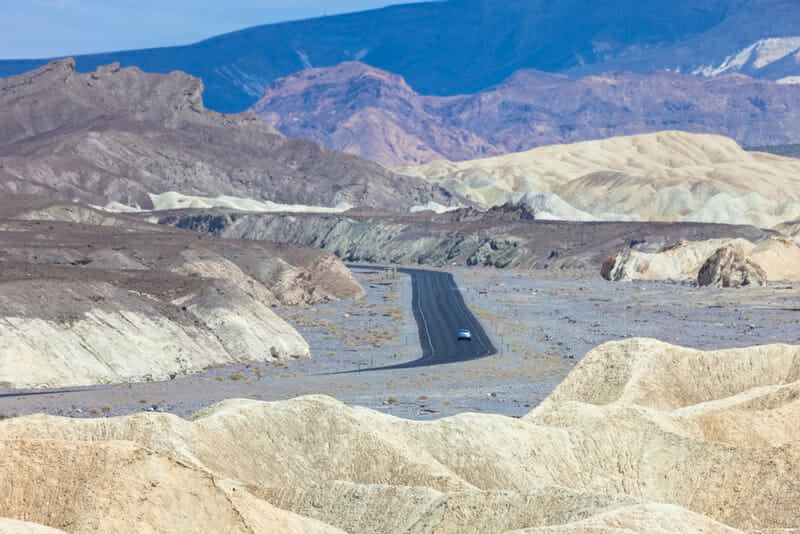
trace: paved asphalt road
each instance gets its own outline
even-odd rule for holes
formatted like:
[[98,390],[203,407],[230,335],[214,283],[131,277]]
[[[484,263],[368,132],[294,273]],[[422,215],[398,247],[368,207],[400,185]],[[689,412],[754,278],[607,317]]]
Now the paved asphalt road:
[[[410,368],[465,361],[489,356],[497,352],[479,321],[469,310],[451,274],[444,272],[419,269],[399,268],[398,272],[408,274],[411,278],[413,291],[412,302],[413,313],[418,327],[422,355],[418,360],[387,366],[364,369],[360,371]],[[457,331],[467,327],[472,333],[472,341],[457,340]],[[350,268],[361,268],[355,265]]]

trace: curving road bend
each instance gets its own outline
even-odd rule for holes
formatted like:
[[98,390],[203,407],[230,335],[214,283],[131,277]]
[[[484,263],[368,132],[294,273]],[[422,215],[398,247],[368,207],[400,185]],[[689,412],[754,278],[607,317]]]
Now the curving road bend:
[[[411,368],[466,361],[494,355],[497,351],[479,321],[469,310],[451,274],[444,272],[420,269],[398,268],[397,272],[410,275],[412,283],[412,304],[413,312],[418,328],[422,355],[419,359],[408,362],[379,367],[366,368],[361,371]],[[467,327],[472,333],[472,341],[457,340],[457,330]]]

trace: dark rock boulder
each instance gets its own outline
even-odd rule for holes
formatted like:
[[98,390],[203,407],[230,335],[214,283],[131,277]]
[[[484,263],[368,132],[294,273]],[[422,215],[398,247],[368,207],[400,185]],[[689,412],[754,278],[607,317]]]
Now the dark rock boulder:
[[605,280],[614,281],[619,281],[624,279],[624,267],[630,256],[630,249],[618,251],[605,259],[601,267],[601,275]]
[[699,271],[697,281],[700,286],[729,287],[737,287],[749,285],[762,286],[766,284],[767,275],[763,268],[747,259],[741,251],[731,246],[726,246],[719,249],[709,257]]

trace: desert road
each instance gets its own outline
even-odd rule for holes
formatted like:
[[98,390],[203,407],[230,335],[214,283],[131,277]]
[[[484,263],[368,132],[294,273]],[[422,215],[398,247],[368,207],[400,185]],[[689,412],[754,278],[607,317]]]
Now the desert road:
[[[495,354],[497,351],[479,321],[469,310],[451,274],[439,271],[405,268],[398,268],[397,272],[410,275],[412,283],[412,309],[418,327],[422,356],[412,361],[386,366],[366,368],[359,371],[399,369],[427,366],[465,361],[481,358]],[[463,328],[469,329],[472,334],[472,341],[457,340],[457,331]],[[350,268],[371,268],[352,265]]]

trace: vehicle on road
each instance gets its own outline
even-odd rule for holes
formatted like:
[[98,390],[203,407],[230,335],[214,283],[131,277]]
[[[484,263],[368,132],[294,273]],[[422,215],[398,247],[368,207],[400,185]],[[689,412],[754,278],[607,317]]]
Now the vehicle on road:
[[468,329],[460,329],[457,334],[457,339],[460,340],[464,340],[471,341],[472,337],[471,331]]

